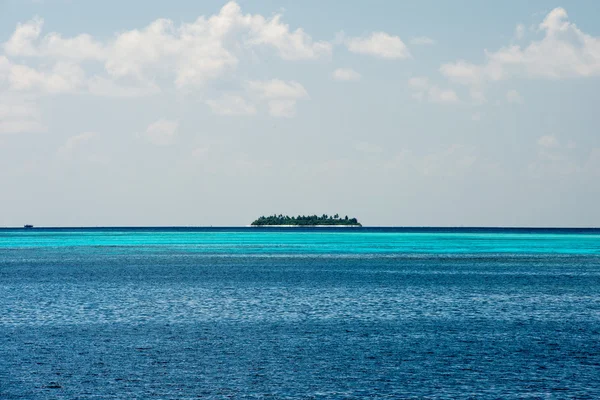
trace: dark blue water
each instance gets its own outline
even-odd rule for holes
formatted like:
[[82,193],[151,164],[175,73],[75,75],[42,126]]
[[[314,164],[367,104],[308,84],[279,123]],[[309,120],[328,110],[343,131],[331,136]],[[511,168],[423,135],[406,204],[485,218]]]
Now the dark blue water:
[[372,229],[239,229],[60,229],[0,230],[0,399],[229,398],[600,398],[600,230]]

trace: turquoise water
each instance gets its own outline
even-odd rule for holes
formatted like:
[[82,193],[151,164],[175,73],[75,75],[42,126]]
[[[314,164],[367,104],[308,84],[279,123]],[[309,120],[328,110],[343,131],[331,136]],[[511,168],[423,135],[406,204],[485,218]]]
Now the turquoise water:
[[576,254],[600,254],[600,230],[544,230],[535,231],[503,229],[487,231],[483,228],[476,231],[445,229],[441,231],[421,232],[417,228],[408,230],[388,228],[354,229],[336,228],[324,229],[274,228],[186,229],[156,229],[111,228],[107,229],[68,229],[4,230],[4,234],[0,234],[0,248],[45,248],[84,247],[87,251],[91,247],[116,247],[139,250],[239,254],[389,254],[401,254],[506,253],[528,254],[539,253]]
[[455,229],[253,229],[118,228],[112,229],[0,229],[0,399],[110,398],[423,398],[599,398],[600,394],[600,230]]

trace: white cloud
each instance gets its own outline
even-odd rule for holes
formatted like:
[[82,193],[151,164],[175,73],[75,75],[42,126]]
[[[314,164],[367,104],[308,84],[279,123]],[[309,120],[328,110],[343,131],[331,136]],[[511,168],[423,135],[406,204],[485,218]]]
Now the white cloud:
[[148,96],[156,94],[161,92],[160,88],[155,84],[151,82],[134,82],[134,84],[122,84],[117,81],[99,76],[95,76],[87,80],[87,89],[92,95],[111,97],[122,97],[127,98]]
[[296,102],[300,99],[304,99],[309,97],[307,92],[303,86],[297,82],[293,81],[287,82],[277,79],[266,81],[249,81],[246,86],[250,92],[256,94],[259,98],[267,101],[270,115],[276,117],[293,117],[296,113]]
[[77,90],[84,83],[85,75],[83,70],[79,65],[68,63],[57,63],[50,71],[40,71],[25,65],[12,65],[8,78],[11,89],[15,90],[24,91],[37,90],[45,92],[53,93],[72,92]]
[[510,103],[522,104],[524,101],[522,97],[517,90],[511,89],[506,94],[506,100]]
[[522,39],[524,37],[525,31],[525,26],[522,24],[518,24],[515,29],[515,38],[518,40]]
[[91,60],[102,61],[106,59],[108,49],[102,44],[96,41],[89,34],[81,34],[74,37],[65,39],[59,33],[51,33],[46,36],[40,44],[40,55],[60,59],[66,59],[74,61]]
[[193,158],[198,159],[204,158],[208,153],[210,148],[208,147],[198,147],[194,149],[191,154]]
[[410,87],[415,88],[413,89],[423,90],[427,89],[430,85],[428,78],[424,77],[414,77],[409,79],[408,83]]
[[[60,33],[52,32],[42,36],[43,20],[39,17],[18,26],[4,46],[7,55],[17,57],[37,57],[45,60],[46,70],[38,70],[29,65],[11,67],[13,71],[14,89],[23,90],[37,87],[52,92],[70,91],[75,86],[88,87],[94,94],[124,96],[136,96],[147,93],[143,90],[117,88],[109,82],[124,78],[136,80],[138,84],[133,86],[151,87],[155,80],[171,80],[179,88],[202,85],[236,69],[243,55],[256,56],[255,48],[273,49],[284,60],[313,59],[331,55],[331,44],[324,41],[315,41],[300,28],[293,30],[277,15],[267,18],[257,14],[243,14],[238,3],[228,2],[216,15],[202,16],[191,22],[178,25],[167,19],[158,19],[143,28],[124,31],[107,40],[98,40],[84,33],[71,37],[63,37]],[[79,82],[82,74],[76,73],[77,83],[67,78],[73,74],[63,75],[53,69],[71,65],[72,71],[84,61],[96,63],[105,70],[108,77],[95,73],[94,82],[86,83]],[[0,58],[0,80],[3,74],[2,69],[6,60]],[[44,82],[49,80],[53,82],[48,86]]]
[[74,92],[85,82],[85,74],[82,68],[78,64],[69,62],[56,62],[52,68],[44,68],[36,69],[26,65],[13,63],[6,57],[0,55],[0,84],[7,83],[10,89],[14,91],[39,91],[49,93]]
[[0,134],[8,134],[31,133],[45,132],[47,129],[41,122],[41,117],[37,105],[30,99],[12,95],[4,95],[0,97]]
[[133,30],[124,32],[117,36],[112,46],[105,64],[105,68],[110,75],[117,77],[132,77],[142,80],[148,80],[150,75],[163,74],[173,76],[177,87],[183,87],[189,85],[199,85],[218,77],[228,69],[234,69],[238,63],[237,57],[230,51],[225,48],[223,33],[218,27],[227,17],[222,9],[221,14],[207,20],[202,17],[190,24],[183,24],[177,30],[172,21],[165,19],[157,20],[141,30]]
[[[171,78],[177,88],[204,84],[237,67],[242,52],[252,55],[257,46],[274,49],[281,58],[290,60],[315,58],[330,54],[332,44],[315,41],[301,29],[291,30],[278,14],[268,19],[260,15],[243,14],[237,2],[228,2],[217,14],[177,26],[171,20],[159,19],[143,28],[125,31],[106,41],[99,41],[86,34],[65,37],[53,32],[42,36],[43,20],[38,18],[19,26],[5,46],[12,55],[23,57],[37,57],[45,60],[36,66],[12,64],[6,57],[0,58],[0,79],[8,82],[11,89],[17,91],[36,91],[49,93],[86,92],[99,96],[136,97],[155,94],[161,91],[157,83]],[[245,85],[249,93],[267,104],[271,116],[294,116],[297,100],[309,97],[306,91],[299,82],[274,79],[262,81],[250,81]],[[226,115],[250,115],[256,113],[255,106],[238,97],[225,95],[218,99],[208,99],[207,103],[215,113]],[[96,61],[105,71],[88,77],[82,67],[85,60],[86,66]],[[356,78],[355,74],[346,71],[345,78]]]
[[594,176],[600,176],[600,148],[594,148],[590,150],[590,154],[584,166],[585,171],[592,174]]
[[282,99],[278,100],[272,100],[268,102],[269,112],[270,115],[276,117],[281,117],[290,118],[296,116],[296,100]]
[[40,36],[44,22],[39,16],[23,24],[19,24],[10,39],[5,43],[4,47],[7,54],[12,56],[27,57],[50,57],[60,59],[73,61],[90,60],[95,60],[102,61],[106,56],[106,50],[103,45],[97,42],[89,35],[85,34],[81,34],[71,38],[64,39],[60,34],[53,32],[48,34],[40,40]]
[[472,87],[469,92],[471,98],[475,104],[482,104],[486,102],[487,101],[485,95],[482,90],[478,87]]
[[404,171],[412,175],[418,174],[427,177],[445,177],[443,178],[462,176],[469,173],[475,169],[475,165],[479,169],[483,167],[482,163],[478,163],[479,158],[477,148],[472,146],[457,143],[441,149],[423,154],[419,154],[410,150],[404,149],[397,154],[393,159],[386,161],[383,165],[384,168],[400,171]]
[[449,147],[441,151],[424,156],[420,164],[420,168],[423,174],[427,176],[455,176],[460,175],[471,169],[476,162],[478,158],[475,147],[458,144],[454,144]]
[[550,178],[584,172],[586,172],[585,163],[578,157],[574,157],[572,150],[567,146],[563,146],[555,136],[551,135],[545,135],[537,139],[537,154],[535,158],[528,166],[528,174],[533,178]]
[[34,19],[23,24],[19,23],[16,28],[15,31],[4,45],[5,53],[12,56],[32,56],[37,55],[38,51],[32,42],[38,38],[41,32],[43,24],[43,20],[36,16]]
[[459,102],[459,99],[457,95],[453,90],[447,89],[440,89],[436,86],[432,86],[429,90],[428,95],[431,102],[437,103],[454,104]]
[[414,90],[413,97],[420,101],[426,100],[433,103],[446,104],[458,104],[460,101],[456,92],[450,89],[442,89],[435,85],[431,84],[427,78],[423,77],[414,77],[408,80],[408,86]]
[[551,135],[547,135],[539,138],[537,142],[538,145],[545,148],[555,148],[559,147],[559,142],[557,138]]
[[38,121],[32,120],[2,120],[0,123],[0,134],[10,134],[29,133],[33,133],[44,132],[48,129]]
[[294,99],[305,98],[309,96],[305,89],[300,83],[293,81],[286,82],[279,79],[274,79],[267,81],[248,81],[248,87],[249,89],[258,93],[261,97],[269,99],[277,99],[281,98]]
[[432,45],[437,44],[435,40],[425,36],[420,36],[422,37],[415,37],[410,40],[411,45]]
[[537,139],[537,152],[536,157],[528,164],[528,173],[530,177],[538,179],[562,179],[566,176],[578,175],[586,180],[594,179],[600,175],[600,148],[591,148],[586,156],[583,155],[581,150],[577,150],[577,144],[570,139],[564,144],[556,137],[552,135],[545,135]]
[[[246,16],[250,30],[249,36],[247,43],[254,45],[269,45],[277,49],[281,57],[287,60],[310,59],[331,55],[332,46],[330,43],[322,41],[316,42],[300,28],[292,32],[287,24],[281,23],[281,15],[276,15],[270,19],[266,19],[260,15],[256,15],[251,17]],[[239,15],[239,6],[237,11]]]
[[9,99],[4,97],[0,99],[0,120],[4,120],[14,118],[35,118],[39,117],[39,112],[33,103],[28,102],[21,100],[20,102],[16,99]]
[[8,59],[4,56],[0,55],[0,84],[1,84],[6,80],[11,68],[11,64]]
[[365,142],[355,142],[353,146],[355,150],[365,153],[380,153],[384,150],[379,146],[371,143]]
[[335,70],[334,71],[332,75],[335,80],[340,81],[353,81],[360,80],[361,76],[359,73],[352,69],[348,68],[339,68]]
[[58,149],[58,155],[63,158],[69,157],[76,151],[78,147],[81,147],[84,143],[89,141],[96,137],[96,133],[92,132],[84,132],[84,133],[68,138],[66,142]]
[[205,101],[207,104],[215,114],[227,116],[247,116],[256,114],[256,110],[255,106],[249,103],[241,96],[233,94],[225,94],[219,98]]
[[149,125],[144,135],[147,140],[153,144],[160,146],[164,146],[172,144],[174,140],[178,127],[178,122],[169,120],[161,119]]
[[467,62],[463,60],[456,61],[458,62],[443,64],[440,68],[440,72],[445,76],[451,79],[452,81],[463,84],[480,84],[483,80],[483,71],[479,66]]
[[[556,79],[596,76],[600,75],[600,38],[592,36],[583,32],[574,24],[569,21],[567,13],[563,8],[556,8],[548,13],[539,27],[539,31],[543,33],[543,39],[531,41],[527,46],[510,45],[491,52],[485,51],[486,61],[482,64],[475,64],[462,60],[440,66],[441,73],[453,81],[464,84],[477,85],[485,82],[502,80],[515,76]],[[523,32],[522,28],[517,27],[517,36]]]
[[411,55],[407,47],[401,39],[397,36],[392,36],[384,32],[375,32],[367,37],[346,39],[346,45],[349,51],[356,53],[375,56],[386,59],[401,59],[410,58]]

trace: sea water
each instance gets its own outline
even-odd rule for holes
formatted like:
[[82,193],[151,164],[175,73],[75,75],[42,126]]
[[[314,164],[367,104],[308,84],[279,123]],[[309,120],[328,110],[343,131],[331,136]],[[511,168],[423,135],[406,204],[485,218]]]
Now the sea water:
[[458,229],[288,229],[265,228],[203,229],[0,229],[0,399],[271,398],[600,398],[600,230]]

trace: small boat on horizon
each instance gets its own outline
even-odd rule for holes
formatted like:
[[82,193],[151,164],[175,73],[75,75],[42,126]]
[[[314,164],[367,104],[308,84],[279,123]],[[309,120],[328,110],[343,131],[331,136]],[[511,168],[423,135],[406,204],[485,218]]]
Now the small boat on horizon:
[[33,225],[28,224],[24,225],[25,230],[26,229],[30,229],[33,228]]

